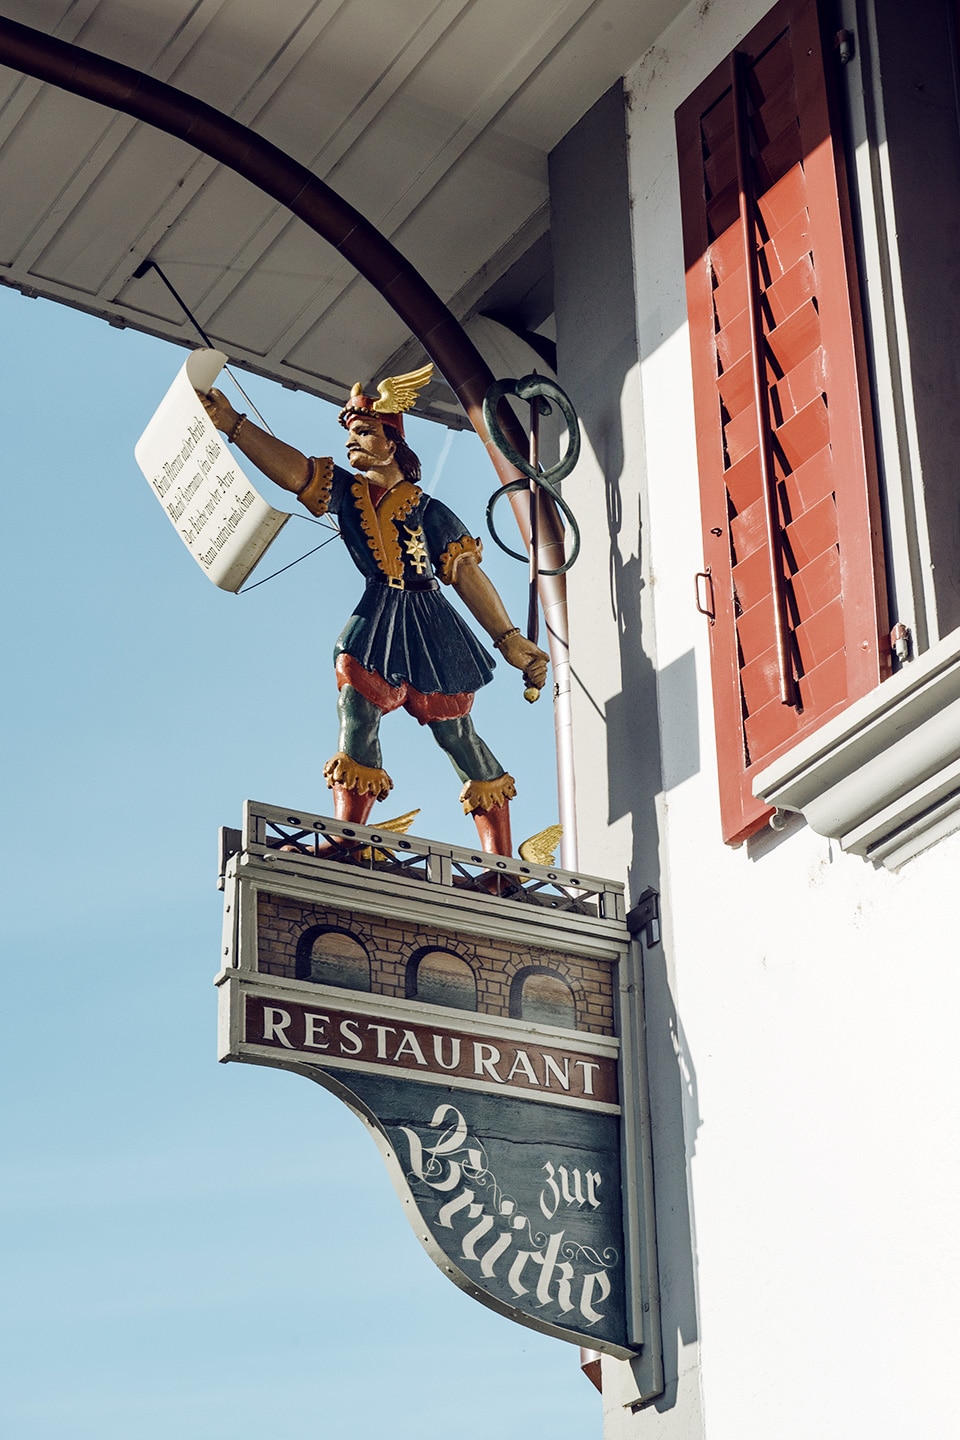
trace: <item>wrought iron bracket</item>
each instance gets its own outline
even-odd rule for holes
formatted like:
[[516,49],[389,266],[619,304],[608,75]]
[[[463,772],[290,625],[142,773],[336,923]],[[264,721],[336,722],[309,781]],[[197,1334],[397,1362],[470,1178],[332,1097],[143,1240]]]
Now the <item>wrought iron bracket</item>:
[[661,939],[660,920],[659,892],[651,888],[647,888],[627,914],[626,925],[632,936],[636,937],[642,933],[647,949],[659,944]]
[[219,857],[218,874],[218,889],[223,890],[226,870],[228,862],[233,856],[242,852],[243,848],[243,836],[241,828],[220,827],[218,838],[218,853]]

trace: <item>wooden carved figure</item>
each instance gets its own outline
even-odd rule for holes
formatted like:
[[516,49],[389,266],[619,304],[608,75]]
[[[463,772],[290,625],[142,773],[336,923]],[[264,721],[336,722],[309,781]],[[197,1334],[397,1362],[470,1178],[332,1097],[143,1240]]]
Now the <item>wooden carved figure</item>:
[[443,595],[441,586],[451,584],[507,663],[522,671],[527,685],[541,689],[549,658],[510,621],[499,594],[480,567],[481,544],[448,507],[420,490],[420,462],[404,440],[403,416],[432,375],[432,364],[418,371],[382,381],[374,398],[355,385],[338,419],[347,432],[346,452],[353,474],[336,465],[332,458],[310,458],[256,426],[216,389],[201,398],[214,424],[272,481],[295,495],[312,516],[335,515],[343,541],[367,584],[335,647],[339,724],[339,751],[323,766],[337,819],[366,824],[375,801],[386,798],[393,784],[383,765],[378,729],[383,715],[401,707],[430,729],[464,784],[460,796],[465,813],[473,815],[482,849],[505,856],[512,854],[508,803],[516,793],[514,781],[476,731],[469,713],[476,690],[491,680],[495,661]]

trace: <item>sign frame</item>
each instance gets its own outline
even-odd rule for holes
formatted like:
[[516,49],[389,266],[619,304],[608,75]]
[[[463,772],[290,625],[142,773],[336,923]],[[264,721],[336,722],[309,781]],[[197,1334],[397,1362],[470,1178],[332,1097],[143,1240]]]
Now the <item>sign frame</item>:
[[[421,1244],[434,1262],[466,1293],[518,1323],[631,1362],[640,1396],[649,1398],[663,1390],[651,1156],[642,1009],[642,950],[624,926],[622,888],[609,881],[514,863],[535,881],[550,875],[559,887],[572,886],[601,897],[590,916],[457,888],[449,873],[460,863],[503,868],[495,858],[407,836],[405,848],[424,851],[425,866],[417,879],[408,872],[388,873],[271,847],[263,820],[281,816],[288,824],[314,825],[333,838],[347,827],[353,843],[384,842],[383,832],[247,802],[243,837],[238,831],[223,868],[224,901],[223,968],[217,978],[220,995],[220,1057],[289,1070],[322,1085],[346,1103],[371,1132]],[[441,1248],[421,1219],[396,1145],[361,1097],[349,1089],[349,1072],[321,1068],[317,1057],[245,1041],[242,1014],[246,995],[309,1004],[313,1012],[343,1005],[356,1015],[408,1023],[417,1016],[439,1030],[565,1048],[580,1055],[617,1056],[621,1101],[620,1177],[625,1254],[626,1346],[523,1313],[487,1292]],[[499,935],[536,947],[555,947],[608,965],[614,981],[618,1036],[573,1031],[498,1015],[459,1011],[381,993],[351,992],[283,974],[263,974],[258,968],[257,914],[261,896],[283,897],[306,906],[322,902],[363,915],[446,929],[481,939]],[[427,1081],[438,1102],[457,1103],[457,1090]],[[482,1084],[469,1093],[504,1092]],[[435,883],[446,861],[448,883]],[[570,1115],[592,1108],[569,1104]]]

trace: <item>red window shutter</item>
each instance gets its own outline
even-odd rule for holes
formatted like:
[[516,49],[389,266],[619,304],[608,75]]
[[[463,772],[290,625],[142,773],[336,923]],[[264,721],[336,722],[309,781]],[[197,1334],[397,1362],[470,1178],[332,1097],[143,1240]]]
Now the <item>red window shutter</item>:
[[886,656],[879,641],[886,608],[869,415],[863,393],[862,338],[844,187],[842,151],[832,123],[816,4],[808,0],[783,0],[677,111],[682,213],[705,557],[712,593],[711,657],[724,839],[737,842],[763,824],[770,812],[751,795],[752,776],[777,755],[878,683]]

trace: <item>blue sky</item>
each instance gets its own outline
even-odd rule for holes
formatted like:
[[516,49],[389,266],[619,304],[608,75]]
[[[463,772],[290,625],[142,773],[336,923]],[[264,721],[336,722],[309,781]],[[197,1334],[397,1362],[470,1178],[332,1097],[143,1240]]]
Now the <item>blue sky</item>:
[[[324,812],[323,762],[336,748],[331,646],[361,582],[337,542],[271,583],[238,598],[215,590],[179,543],[133,460],[134,443],[184,357],[181,350],[52,304],[0,290],[4,374],[0,397],[5,516],[3,663],[5,682],[4,1116],[1,1160],[0,1428],[6,1440],[136,1440],[410,1436],[455,1429],[459,1440],[544,1434],[566,1440],[600,1431],[599,1397],[579,1372],[577,1349],[505,1322],[459,1292],[434,1269],[408,1227],[373,1145],[345,1106],[298,1076],[215,1061],[215,995],[221,917],[214,858],[217,825],[238,824],[244,797]],[[516,839],[556,821],[550,705],[525,705],[520,675],[503,670],[476,703],[477,726],[518,782]],[[424,730],[403,714],[384,722],[385,762],[397,785],[381,816],[421,806],[416,832],[473,845],[473,827],[458,813],[456,776]],[[495,477],[477,441],[415,421],[410,435],[426,477],[478,534]],[[243,381],[275,430],[310,453],[342,453],[334,407],[246,376]],[[301,519],[290,522],[254,579],[310,548],[323,534]],[[524,568],[499,558],[488,544],[489,567],[518,622],[523,615]]]

